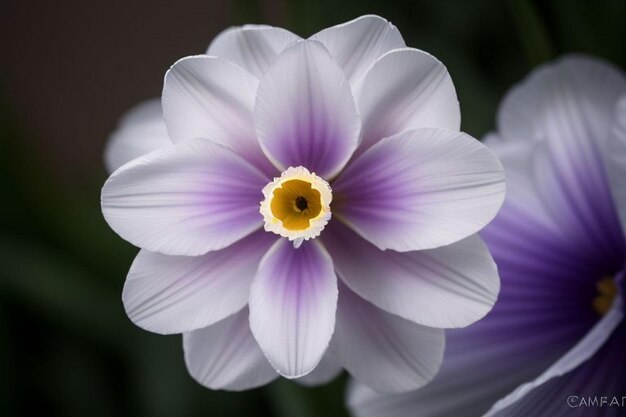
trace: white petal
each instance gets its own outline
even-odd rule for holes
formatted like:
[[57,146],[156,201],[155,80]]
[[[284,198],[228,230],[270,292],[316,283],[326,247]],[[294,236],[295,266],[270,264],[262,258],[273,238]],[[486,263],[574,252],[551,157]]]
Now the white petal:
[[626,181],[624,180],[626,177],[626,95],[616,105],[615,117],[611,134],[611,138],[608,145],[608,153],[607,168],[612,189],[614,199],[621,221],[623,231],[626,233]]
[[575,369],[594,355],[603,345],[608,340],[612,333],[622,321],[624,316],[623,307],[623,300],[621,296],[617,296],[614,301],[612,306],[608,313],[596,324],[592,330],[569,351],[543,373],[532,381],[521,385],[508,395],[497,402],[485,416],[486,417],[493,416],[515,403],[521,400],[533,390],[544,384],[553,378],[565,375]]
[[295,378],[303,376],[312,371],[319,363],[327,348],[334,330],[337,298],[337,285],[332,260],[324,248],[316,241],[304,242],[300,248],[294,249],[293,244],[286,239],[279,239],[263,259],[252,285],[249,304],[250,308],[250,323],[253,334],[270,362],[280,374],[288,378]]
[[458,131],[460,127],[460,109],[455,89],[450,76],[445,66],[430,54],[416,49],[405,48],[387,53],[370,68],[360,85],[357,95],[357,102],[363,125],[361,134],[362,138],[358,153],[363,151],[381,139],[407,130],[428,127],[444,128]]
[[137,325],[147,330],[162,334],[181,333],[209,326],[240,310],[247,305],[250,291],[250,285],[259,265],[261,259],[274,241],[274,237],[260,230],[224,249],[196,257],[163,255],[143,250],[139,253],[132,266],[125,284],[122,299],[129,318]]
[[227,59],[243,68],[260,79],[283,49],[300,38],[300,37],[284,29],[265,25],[245,25],[240,27],[232,27],[220,33],[213,41],[207,50],[207,54]]
[[250,331],[248,319],[248,309],[246,308],[239,312],[211,326],[184,334],[183,343],[187,368],[192,377],[199,383],[211,389],[222,389],[238,391],[254,388],[268,383],[279,376],[266,360],[253,337]]
[[327,351],[321,361],[313,371],[303,377],[295,379],[296,382],[306,386],[315,386],[328,383],[335,379],[341,372],[342,368],[329,350]]
[[171,138],[174,143],[190,139],[201,138],[208,139],[228,147],[268,174],[273,174],[269,163],[262,153],[254,131],[253,108],[258,82],[257,78],[233,63],[224,59],[200,55],[184,58],[175,63],[166,74],[162,98],[164,118]]
[[398,29],[392,24],[379,16],[371,15],[365,15],[351,21],[325,29],[312,36],[310,39],[322,42],[329,51],[335,60],[343,69],[350,83],[355,84],[365,73],[372,64],[388,51],[406,46]]
[[[619,96],[626,93],[626,79],[621,71],[605,61],[581,55],[568,55],[553,63],[541,66],[530,74],[526,79],[509,91],[500,106],[497,117],[498,131],[505,139],[516,140],[543,139],[545,134],[546,109],[567,105],[567,97],[576,97],[576,106],[568,108],[568,124],[575,126],[580,124],[584,125],[590,140],[598,142],[605,142],[610,128],[614,105]],[[560,85],[570,92],[565,95],[554,95],[554,88]]]
[[477,321],[490,311],[496,300],[500,286],[496,266],[487,248],[477,235],[473,236],[451,245],[431,250],[407,252],[382,251],[360,237],[347,227],[335,221],[323,235],[325,245],[333,255],[334,265],[339,277],[358,295],[384,310],[423,325],[440,328],[463,327]]
[[435,376],[442,362],[445,341],[443,330],[422,326],[383,311],[357,296],[344,285],[340,283],[340,293],[337,311],[337,327],[332,346],[332,351],[343,366],[359,381],[380,392],[400,392],[413,390],[422,386]]
[[349,159],[357,145],[360,126],[360,121],[349,85],[342,71],[319,42],[311,41],[300,41],[284,51],[264,76],[259,85],[255,110],[256,132],[266,154],[282,172],[290,166],[302,166],[327,180],[339,171]]
[[379,142],[351,163],[333,185],[333,191],[336,196],[332,214],[342,219],[362,236],[381,249],[392,249],[398,251],[409,251],[429,249],[450,244],[476,233],[492,220],[501,206],[504,196],[504,172],[497,158],[480,142],[463,133],[440,129],[420,129],[402,133]]
[[259,202],[262,198],[261,190],[268,180],[263,174],[227,148],[203,139],[187,141],[156,151],[132,161],[116,171],[107,181],[102,190],[102,208],[105,219],[111,227],[126,240],[139,247],[155,252],[172,255],[199,255],[226,247],[262,226],[262,218],[258,212]]
[[509,141],[496,134],[492,134],[481,141],[498,157],[504,168],[506,179],[506,196],[504,204],[505,207],[511,206],[513,211],[523,211],[525,215],[530,216],[554,233],[559,233],[558,227],[550,216],[546,203],[541,196],[538,183],[544,179],[532,174],[534,162],[542,151],[541,144],[534,141]]
[[109,174],[127,162],[155,150],[172,144],[166,129],[162,114],[160,100],[154,99],[142,103],[131,109],[120,121],[119,127],[113,132],[106,145],[104,153],[105,165]]

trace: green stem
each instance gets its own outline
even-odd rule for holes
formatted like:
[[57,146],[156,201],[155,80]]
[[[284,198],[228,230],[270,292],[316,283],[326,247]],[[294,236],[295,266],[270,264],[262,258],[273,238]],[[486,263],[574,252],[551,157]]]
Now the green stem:
[[552,46],[544,23],[540,16],[534,3],[530,0],[510,0],[508,5],[523,48],[529,62],[533,67],[551,59],[554,55]]

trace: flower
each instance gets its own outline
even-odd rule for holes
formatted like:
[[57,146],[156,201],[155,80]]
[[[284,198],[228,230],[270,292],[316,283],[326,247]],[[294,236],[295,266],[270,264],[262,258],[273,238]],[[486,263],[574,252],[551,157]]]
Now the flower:
[[[310,383],[325,382],[344,368],[368,385],[383,391],[402,391],[419,387],[435,375],[444,353],[444,328],[466,326],[484,316],[494,303],[500,285],[490,253],[475,234],[494,217],[504,199],[503,169],[496,157],[480,142],[459,131],[460,117],[455,90],[446,68],[428,53],[406,47],[396,27],[376,16],[366,16],[325,30],[305,40],[283,29],[250,25],[225,31],[214,40],[206,54],[181,59],[167,72],[162,97],[163,124],[156,103],[137,110],[123,122],[107,152],[110,167],[128,161],[112,173],[102,190],[102,210],[108,224],[124,239],[141,248],[129,272],[123,293],[124,306],[130,319],[143,329],[162,334],[182,333],[186,364],[192,376],[206,387],[237,390],[263,385],[280,375]],[[129,150],[143,148],[151,152],[139,157]],[[153,114],[148,123],[141,113],[148,107]]]
[[498,115],[498,131],[488,136],[486,142],[502,160],[507,176],[507,198],[496,219],[481,233],[498,264],[502,283],[501,295],[492,312],[483,320],[470,328],[448,332],[446,353],[441,371],[428,386],[417,392],[395,396],[383,396],[361,386],[352,389],[349,402],[355,416],[363,417],[440,416],[456,415],[527,416],[591,415],[623,415],[623,408],[571,409],[581,402],[568,404],[568,396],[583,398],[618,395],[620,399],[626,391],[624,372],[626,368],[626,324],[623,319],[623,301],[626,254],[626,79],[623,73],[607,63],[588,57],[573,55],[539,67],[505,96]]

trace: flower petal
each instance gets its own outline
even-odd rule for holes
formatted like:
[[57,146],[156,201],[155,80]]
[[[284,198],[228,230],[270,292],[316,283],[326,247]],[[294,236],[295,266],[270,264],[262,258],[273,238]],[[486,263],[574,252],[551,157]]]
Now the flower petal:
[[340,374],[343,369],[329,351],[327,351],[321,361],[313,371],[303,377],[295,379],[296,382],[306,386],[315,386],[325,384],[330,382],[336,378]]
[[261,81],[258,90],[255,112],[256,131],[262,147],[267,155],[282,172],[289,166],[303,166],[327,180],[338,172],[350,157],[357,145],[360,126],[360,121],[349,85],[342,71],[332,59],[322,44],[314,41],[300,41],[283,51]]
[[455,89],[450,76],[445,66],[430,54],[416,49],[405,48],[392,51],[381,57],[367,72],[357,92],[357,103],[363,124],[361,144],[357,153],[362,152],[381,139],[407,130],[430,127],[444,128],[458,131],[460,127],[460,109]]
[[611,138],[608,145],[608,155],[607,168],[614,199],[621,222],[624,233],[626,233],[626,181],[623,180],[626,178],[626,95],[616,105],[615,117],[611,134]]
[[534,162],[542,150],[541,144],[534,141],[511,141],[503,139],[500,135],[493,133],[482,139],[482,143],[492,150],[503,165],[506,176],[506,196],[503,207],[499,213],[503,213],[504,207],[512,206],[514,210],[520,210],[529,215],[544,228],[551,229],[551,233],[559,233],[558,227],[550,216],[547,204],[542,198],[538,190],[539,186],[536,181],[541,179],[531,174]]
[[247,305],[250,291],[250,285],[255,275],[261,259],[275,240],[273,236],[260,230],[224,249],[196,257],[163,255],[143,250],[139,253],[132,266],[125,284],[122,298],[129,318],[137,325],[147,330],[162,334],[181,333],[209,326],[240,310]]
[[334,214],[343,220],[361,235],[382,250],[410,251],[434,248],[456,242],[479,231],[495,216],[501,205],[504,197],[504,175],[502,167],[496,157],[480,142],[463,133],[440,129],[421,129],[402,133],[379,142],[354,161],[333,184],[334,200]]
[[552,64],[544,65],[534,71],[523,81],[509,91],[503,100],[498,112],[497,119],[498,130],[505,139],[516,140],[543,139],[545,135],[545,123],[550,121],[552,116],[544,113],[546,109],[560,109],[564,111],[564,126],[568,125],[577,127],[584,126],[581,132],[588,136],[589,142],[606,142],[611,124],[614,105],[619,96],[626,93],[626,79],[621,71],[605,61],[581,55],[567,55]]
[[164,118],[171,138],[174,143],[190,139],[201,138],[208,139],[230,148],[269,175],[273,175],[275,171],[262,153],[254,131],[253,108],[258,82],[256,77],[226,59],[201,55],[183,58],[174,64],[166,74],[162,98]]
[[163,119],[160,100],[154,99],[139,104],[130,110],[121,120],[119,126],[107,142],[104,153],[105,166],[109,174],[127,162],[155,150],[172,144]]
[[613,119],[615,104],[621,94],[626,93],[626,77],[617,69],[602,61],[582,56],[568,56],[552,64],[543,66],[534,72],[508,95],[502,104],[499,119],[500,137],[511,142],[519,142],[535,139],[542,148],[532,162],[536,186],[548,212],[560,229],[567,232],[570,240],[580,242],[580,248],[586,248],[611,259],[606,263],[613,264],[622,262],[626,244],[620,224],[606,170],[606,151]]
[[[623,372],[617,371],[626,369],[626,322],[622,321],[621,325],[613,333],[600,350],[595,353],[591,358],[572,371],[564,375],[553,378],[529,392],[521,399],[510,406],[493,412],[492,416],[522,417],[529,416],[537,417],[568,416],[587,416],[591,410],[603,409],[602,417],[623,417],[624,395],[626,388],[626,381]],[[556,402],[555,399],[564,399]]]
[[402,392],[419,388],[433,378],[441,365],[445,343],[443,330],[422,326],[385,312],[362,299],[340,282],[339,287],[340,292],[337,313],[337,327],[332,346],[332,351],[343,366],[359,381],[380,392]]
[[343,69],[349,81],[352,85],[365,74],[369,67],[385,53],[394,49],[405,47],[404,40],[396,27],[385,19],[375,15],[365,15],[348,22],[325,29],[313,35],[310,39],[320,41],[329,51],[335,60]]
[[267,361],[250,332],[248,317],[248,309],[244,308],[239,312],[211,326],[184,334],[183,343],[187,368],[192,377],[199,383],[211,389],[222,389],[240,391],[257,387],[268,383],[279,376]]
[[233,27],[223,31],[213,40],[207,51],[207,55],[215,56],[227,59],[243,68],[258,78],[261,78],[283,49],[301,38],[285,29],[264,25],[245,25],[238,27]]
[[484,417],[490,417],[495,415],[525,398],[531,392],[552,379],[563,376],[572,371],[591,358],[607,341],[611,336],[614,330],[622,323],[624,316],[622,296],[617,296],[614,301],[612,306],[608,313],[598,322],[590,332],[562,357],[557,361],[538,377],[531,381],[521,385],[508,395],[497,402]]
[[194,256],[226,247],[262,226],[262,219],[258,211],[259,202],[262,198],[261,190],[268,180],[262,173],[228,149],[207,140],[198,139],[183,142],[151,153],[130,162],[119,169],[108,179],[102,190],[102,208],[104,216],[110,227],[126,240],[143,249],[170,255],[185,255]]
[[462,327],[477,321],[490,311],[496,300],[500,285],[496,267],[488,250],[479,237],[475,235],[452,245],[431,250],[407,252],[382,251],[357,235],[347,227],[335,221],[323,235],[325,245],[333,255],[334,265],[339,277],[358,295],[384,310],[423,325],[439,328]]
[[294,249],[293,244],[286,239],[279,239],[264,257],[252,285],[249,304],[250,308],[250,323],[253,334],[270,362],[280,374],[288,378],[295,378],[303,376],[312,371],[319,363],[327,348],[334,330],[337,298],[337,285],[331,257],[320,244],[314,241],[304,242],[300,248]]

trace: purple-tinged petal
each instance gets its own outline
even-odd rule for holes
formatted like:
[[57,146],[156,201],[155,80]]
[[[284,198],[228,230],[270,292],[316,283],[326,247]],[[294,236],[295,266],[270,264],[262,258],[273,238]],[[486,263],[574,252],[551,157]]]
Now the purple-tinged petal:
[[506,179],[506,197],[500,214],[505,207],[512,206],[533,216],[534,219],[544,227],[556,233],[560,230],[551,217],[545,201],[541,198],[535,176],[529,174],[536,158],[541,151],[541,144],[533,141],[509,141],[502,139],[500,135],[492,133],[483,138],[482,143],[492,150],[504,167]]
[[339,277],[358,295],[382,309],[422,325],[439,328],[463,327],[477,321],[490,311],[496,299],[500,287],[496,266],[487,249],[478,236],[473,236],[448,246],[431,250],[407,252],[382,251],[356,234],[341,222],[333,222],[323,234],[324,244],[333,255],[334,265]]
[[269,361],[280,374],[288,378],[296,378],[306,375],[316,367],[326,351],[335,327],[335,315],[337,300],[337,282],[331,257],[318,241],[305,242],[297,250],[288,239],[279,239],[263,258],[252,284],[249,304],[250,312],[250,326],[255,337]]
[[143,249],[164,254],[195,256],[226,247],[262,226],[262,219],[258,212],[259,202],[262,198],[261,190],[268,180],[261,172],[227,148],[203,139],[198,139],[178,143],[170,147],[158,150],[130,162],[114,172],[103,186],[101,200],[103,214],[110,227],[126,240]]
[[[519,401],[524,401],[527,395],[536,389],[541,389],[542,385],[554,378],[561,377],[574,370],[589,359],[598,352],[611,336],[614,331],[623,322],[624,310],[622,297],[617,295],[610,310],[594,327],[588,334],[574,346],[568,352],[534,380],[521,385],[508,395],[497,402],[484,417],[492,417],[498,415],[508,415],[506,409]],[[624,369],[622,369],[622,377],[624,374]]]
[[120,122],[118,127],[108,140],[104,152],[105,165],[109,175],[118,168],[131,160],[160,148],[172,145],[163,119],[160,100],[154,99],[139,104],[126,113]]
[[371,65],[379,59],[382,55],[391,50],[405,47],[405,43],[398,29],[388,21],[376,15],[365,15],[348,22],[325,29],[313,35],[310,39],[320,41],[327,48],[334,59],[342,68],[348,79],[353,85],[364,75]]
[[209,326],[244,308],[248,302],[251,282],[255,275],[261,259],[275,240],[274,236],[260,230],[224,249],[196,257],[163,255],[143,250],[139,253],[130,270],[124,289],[122,297],[127,314],[134,323],[147,330],[162,334],[181,333]]
[[620,99],[616,106],[615,117],[611,133],[611,137],[608,146],[607,168],[614,199],[621,222],[622,226],[622,230],[626,233],[626,181],[624,180],[626,177],[626,95]]
[[528,393],[522,400],[492,415],[499,417],[552,417],[556,416],[579,417],[587,417],[591,415],[601,415],[605,417],[622,417],[624,413],[624,392],[626,392],[626,380],[624,376],[626,369],[626,322],[622,321],[621,325],[617,328],[603,346],[588,360],[572,371],[562,376],[553,378]]
[[260,143],[266,154],[282,172],[290,166],[303,166],[327,180],[338,172],[350,157],[357,146],[360,126],[360,121],[349,84],[342,70],[333,60],[323,45],[315,41],[299,41],[281,53],[259,84],[255,112],[256,129]]
[[496,157],[482,144],[464,133],[441,129],[420,129],[402,133],[379,142],[350,164],[333,185],[334,198],[333,205],[334,215],[343,220],[361,235],[382,250],[410,251],[436,248],[456,242],[478,232],[495,216],[503,201],[505,188],[503,169]]
[[488,411],[494,402],[506,395],[519,385],[538,376],[565,353],[592,328],[599,317],[592,307],[592,300],[595,290],[594,272],[596,268],[595,260],[582,254],[577,256],[575,246],[570,244],[553,228],[548,228],[531,213],[505,205],[495,220],[481,232],[498,265],[502,286],[498,300],[490,314],[470,327],[446,331],[446,352],[441,370],[429,384],[415,392],[391,396],[378,394],[359,386],[351,391],[348,404],[356,417],[435,417],[453,415],[479,416]]
[[380,392],[401,392],[418,389],[434,377],[442,362],[445,341],[443,330],[422,326],[383,311],[358,296],[340,282],[339,286],[340,292],[337,313],[337,327],[331,347],[332,352],[344,368],[359,381]]
[[367,72],[357,90],[357,103],[362,121],[361,143],[356,154],[361,153],[381,139],[412,129],[432,127],[449,129],[458,131],[460,127],[460,109],[455,89],[446,67],[439,61],[428,53],[413,48],[405,48],[392,51],[381,57]]
[[277,57],[287,46],[302,38],[284,29],[265,25],[246,25],[238,27],[232,27],[221,32],[212,42],[207,51],[207,55],[215,56],[227,59],[245,69],[256,77],[261,78]]
[[262,152],[254,130],[253,109],[258,83],[258,79],[240,67],[225,59],[203,55],[184,58],[176,62],[166,74],[162,98],[163,112],[169,134],[174,143],[190,139],[203,138],[228,147],[270,176],[275,174],[275,170]]
[[278,377],[276,371],[270,366],[250,332],[248,317],[248,309],[244,308],[239,312],[211,326],[184,334],[183,341],[186,365],[189,372],[196,381],[207,388],[240,391],[257,387],[268,383]]
[[[550,147],[550,143],[546,142],[539,145],[545,148],[534,159],[534,173],[538,191],[553,221],[570,241],[576,242],[577,251],[593,257],[604,265],[596,272],[600,275],[612,275],[622,268],[626,251],[626,244],[602,158],[597,153],[594,162],[582,163],[575,162],[562,154],[565,149],[558,150]],[[576,159],[580,156],[570,155]],[[583,158],[590,157],[589,153]]]
[[300,378],[295,379],[296,382],[306,386],[315,386],[325,384],[332,381],[340,374],[343,369],[336,359],[333,356],[329,349],[315,369],[308,374]]
[[[523,81],[509,91],[500,106],[497,117],[498,130],[504,140],[516,140],[545,139],[545,124],[550,118],[544,113],[546,109],[557,108],[563,111],[567,110],[567,119],[574,126],[583,125],[588,142],[606,143],[616,100],[626,92],[626,79],[620,70],[607,62],[582,55],[568,55],[550,64],[542,66],[535,70]],[[555,94],[555,88],[560,89],[562,94]]]
[[533,160],[533,166],[525,168],[525,176],[532,172],[539,195],[554,222],[561,230],[566,231],[570,240],[579,242],[581,252],[588,250],[606,258],[609,269],[606,273],[614,273],[615,265],[623,261],[626,245],[619,221],[607,175],[605,154],[613,119],[615,103],[620,95],[626,93],[626,78],[619,71],[608,64],[598,60],[577,56],[569,56],[551,65],[544,66],[532,74],[509,94],[501,107],[500,120],[500,137],[511,142],[529,141],[534,138],[541,148]]

